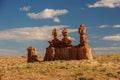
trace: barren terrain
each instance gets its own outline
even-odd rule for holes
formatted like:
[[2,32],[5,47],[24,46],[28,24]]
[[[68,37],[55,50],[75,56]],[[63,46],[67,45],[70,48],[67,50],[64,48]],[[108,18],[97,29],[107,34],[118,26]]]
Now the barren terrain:
[[64,61],[64,60],[45,62],[42,61],[43,59],[42,57],[38,58],[41,60],[41,62],[27,63],[27,58],[25,57],[0,57],[0,80],[120,80],[120,54],[104,54],[102,55],[98,55],[94,56],[94,60],[76,60]]

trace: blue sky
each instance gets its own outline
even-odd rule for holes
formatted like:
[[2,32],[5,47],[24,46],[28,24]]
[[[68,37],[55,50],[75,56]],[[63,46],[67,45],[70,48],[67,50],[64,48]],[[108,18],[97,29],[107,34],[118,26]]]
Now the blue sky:
[[69,32],[69,37],[73,39],[73,40],[72,44],[75,45],[79,44],[79,34],[77,33],[77,29],[78,29],[80,24],[84,23],[86,25],[87,29],[87,34],[88,42],[90,45],[92,49],[93,54],[104,53],[120,53],[120,0],[0,0],[0,56],[20,56],[28,54],[26,48],[32,45],[36,47],[39,55],[44,55],[45,53],[45,48],[49,46],[49,45],[47,41],[51,39],[52,39],[52,37],[51,32],[53,28],[57,28],[59,31],[59,35],[61,40],[62,36],[60,31],[65,27],[67,27]]

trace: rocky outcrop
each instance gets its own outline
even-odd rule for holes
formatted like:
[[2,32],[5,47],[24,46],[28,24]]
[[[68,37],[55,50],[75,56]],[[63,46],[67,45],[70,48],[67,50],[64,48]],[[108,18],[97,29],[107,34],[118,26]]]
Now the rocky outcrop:
[[54,60],[69,60],[70,58],[70,54],[69,53],[71,48],[67,47],[65,48],[55,48],[55,53]]
[[78,47],[71,47],[69,54],[70,54],[70,60],[74,60],[78,59]]
[[48,48],[46,49],[46,53],[44,59],[44,61],[48,61],[59,60],[76,60],[87,59],[92,60],[93,56],[92,58],[91,48],[90,47],[80,46],[81,47],[76,47],[62,48]]
[[31,46],[27,48],[28,53],[27,58],[27,62],[39,62],[37,52],[36,48],[32,46]]
[[68,38],[68,32],[67,28],[64,28],[62,32],[63,37],[61,41],[61,47],[68,47],[72,46],[72,40]]
[[46,52],[45,54],[44,61],[60,60],[76,60],[87,59],[91,60],[93,59],[92,54],[91,48],[90,47],[88,43],[87,42],[86,32],[86,28],[84,24],[81,24],[79,30],[78,28],[78,32],[80,36],[80,41],[79,45],[75,46],[72,45],[72,40],[68,38],[68,31],[65,27],[64,30],[62,32],[63,37],[62,40],[59,40],[58,38],[58,34],[57,29],[54,29],[52,33],[52,34],[54,38],[52,41],[49,41],[50,45],[47,49],[46,47]]
[[92,60],[93,59],[91,49],[88,44],[83,45],[85,46],[79,46],[77,49],[77,59],[79,60],[83,59],[87,59]]
[[45,54],[44,61],[53,61],[54,59],[55,52],[55,48],[53,47],[50,47],[46,48],[46,53]]

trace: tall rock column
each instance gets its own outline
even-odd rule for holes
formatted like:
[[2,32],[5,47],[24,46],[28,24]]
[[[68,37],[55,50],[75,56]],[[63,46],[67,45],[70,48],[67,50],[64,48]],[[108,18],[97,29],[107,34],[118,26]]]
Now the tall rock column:
[[53,61],[54,59],[55,52],[55,48],[53,47],[50,47],[46,48],[46,53],[45,54],[44,61]]
[[54,28],[52,32],[52,34],[54,38],[55,39],[51,40],[48,41],[50,45],[48,46],[51,47],[60,47],[61,41],[60,41],[58,36],[58,32],[56,28]]
[[78,32],[80,35],[80,43],[78,47],[78,54],[77,52],[78,56],[78,60],[83,59],[89,59],[89,60],[93,59],[91,49],[88,43],[87,42],[86,32],[86,28],[84,24],[81,24],[79,30],[78,28]]
[[62,42],[62,47],[71,47],[72,45],[72,40],[68,38],[68,32],[67,28],[64,28],[62,31],[63,38],[62,39],[61,44]]
[[55,48],[62,46],[61,45],[60,46],[61,42],[58,38],[58,32],[56,28],[54,28],[52,32],[52,34],[54,38],[55,39],[51,40],[48,41],[50,45],[48,46],[50,47],[46,48],[46,53],[45,54],[44,61],[53,61],[54,60],[55,52]]
[[61,46],[59,48],[55,48],[55,55],[54,59],[57,60],[69,60],[70,58],[70,50],[72,46],[72,40],[68,38],[68,32],[67,28],[64,28],[62,31],[63,38],[62,38],[61,42]]
[[27,58],[28,56],[27,62],[39,62],[37,52],[36,48],[32,46],[31,46],[27,48],[28,54],[28,55]]

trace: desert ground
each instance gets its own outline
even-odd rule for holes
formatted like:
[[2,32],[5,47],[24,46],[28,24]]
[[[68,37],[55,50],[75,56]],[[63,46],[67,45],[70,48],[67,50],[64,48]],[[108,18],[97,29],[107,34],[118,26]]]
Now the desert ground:
[[0,80],[120,80],[120,54],[103,54],[101,55],[96,55],[94,56],[94,60],[71,60],[67,61],[63,60],[53,61],[46,61],[44,62],[42,57],[39,57],[40,61],[41,62],[27,63],[27,57],[0,57]]

